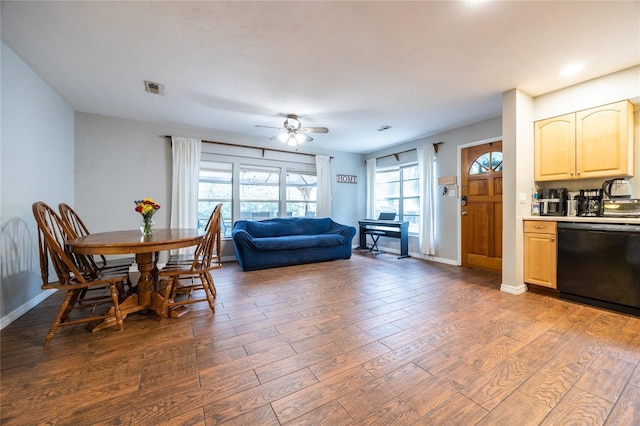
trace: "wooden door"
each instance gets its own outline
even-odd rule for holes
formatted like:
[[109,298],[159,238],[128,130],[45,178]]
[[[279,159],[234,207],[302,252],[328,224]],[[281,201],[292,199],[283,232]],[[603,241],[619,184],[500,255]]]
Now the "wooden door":
[[499,141],[463,149],[461,155],[461,215],[461,228],[462,266],[477,268],[497,272],[501,271],[502,261],[502,142]]

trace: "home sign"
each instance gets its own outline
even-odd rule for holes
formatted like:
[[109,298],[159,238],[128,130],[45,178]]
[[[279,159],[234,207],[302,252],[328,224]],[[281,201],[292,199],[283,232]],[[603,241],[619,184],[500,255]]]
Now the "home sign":
[[347,175],[337,174],[337,182],[340,183],[348,183],[357,184],[357,176],[355,175]]

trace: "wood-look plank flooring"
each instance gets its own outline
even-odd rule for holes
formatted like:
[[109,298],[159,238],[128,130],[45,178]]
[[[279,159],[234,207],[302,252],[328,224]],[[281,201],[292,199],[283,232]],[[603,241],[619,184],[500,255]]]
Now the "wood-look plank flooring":
[[191,311],[180,319],[162,319],[149,315],[130,315],[122,332],[115,327],[90,334],[82,325],[59,329],[47,350],[43,348],[44,337],[61,300],[57,293],[1,331],[1,425],[286,425],[597,425],[640,425],[640,319],[531,292],[516,296],[499,291],[501,276],[412,258],[404,259],[355,251],[352,259],[243,273],[235,262],[213,272],[218,292],[215,314],[204,303],[191,306]]

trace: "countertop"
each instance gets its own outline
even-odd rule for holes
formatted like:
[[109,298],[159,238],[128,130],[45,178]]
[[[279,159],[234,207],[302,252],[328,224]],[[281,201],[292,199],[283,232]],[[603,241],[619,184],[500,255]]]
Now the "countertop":
[[640,224],[640,218],[614,217],[582,217],[574,216],[570,217],[566,216],[523,216],[523,220],[551,221],[558,222],[569,222],[592,223],[603,223],[626,224],[633,224],[635,225]]

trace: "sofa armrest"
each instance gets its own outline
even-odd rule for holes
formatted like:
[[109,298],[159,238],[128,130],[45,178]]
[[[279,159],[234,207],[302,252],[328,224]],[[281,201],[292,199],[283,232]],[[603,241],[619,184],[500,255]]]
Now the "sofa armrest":
[[251,235],[246,231],[242,229],[235,229],[232,233],[232,239],[236,245],[246,246],[256,250],[256,246]]
[[332,222],[331,226],[327,233],[338,233],[344,235],[346,239],[352,238],[355,236],[356,232],[357,232],[355,227],[340,224],[332,221]]

